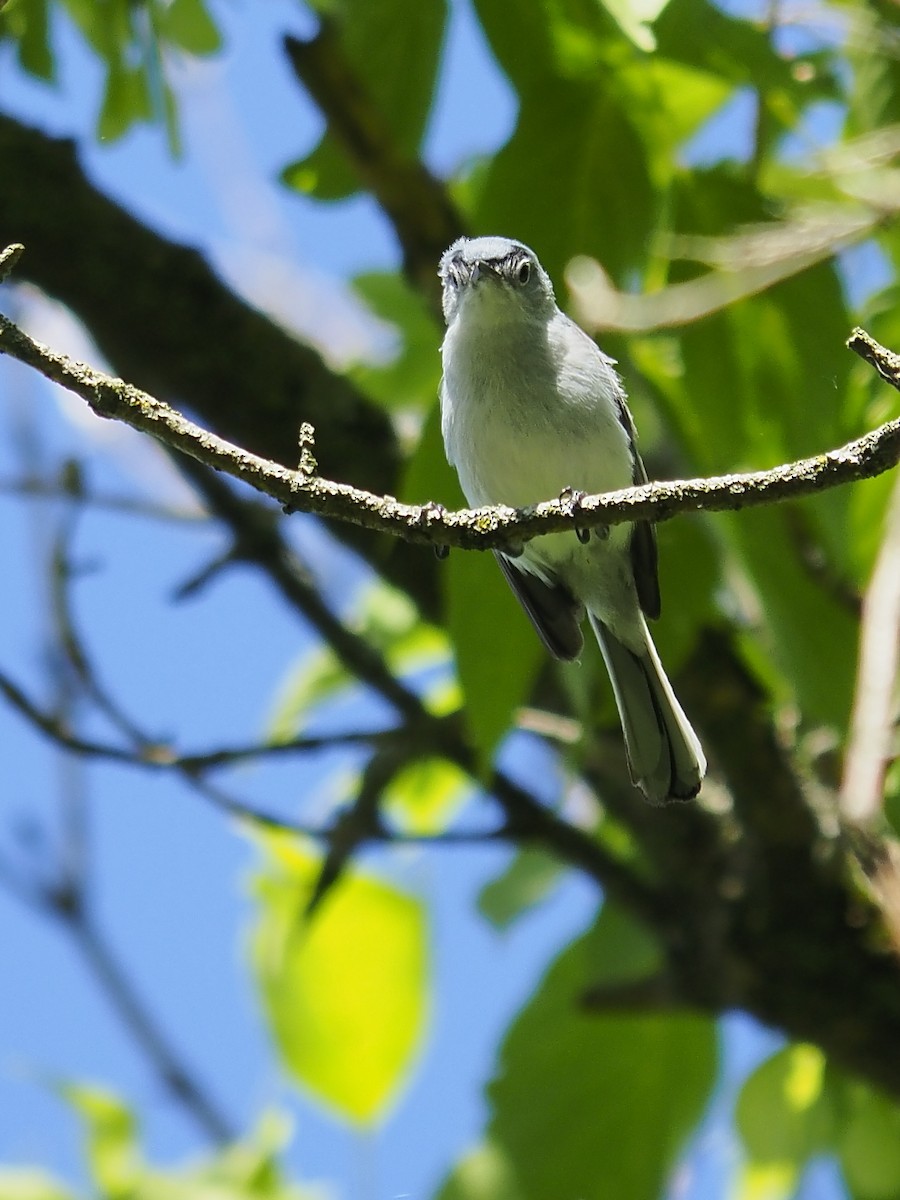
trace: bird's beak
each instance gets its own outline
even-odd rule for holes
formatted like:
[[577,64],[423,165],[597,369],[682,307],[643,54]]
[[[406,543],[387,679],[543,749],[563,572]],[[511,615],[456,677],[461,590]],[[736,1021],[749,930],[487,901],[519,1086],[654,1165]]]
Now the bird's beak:
[[458,285],[473,285],[483,278],[488,277],[496,277],[500,274],[491,263],[483,261],[476,261],[471,264],[460,259],[456,259],[451,264],[451,273]]
[[469,281],[474,284],[478,282],[481,278],[491,277],[498,278],[500,273],[492,263],[484,261],[476,261],[471,268]]

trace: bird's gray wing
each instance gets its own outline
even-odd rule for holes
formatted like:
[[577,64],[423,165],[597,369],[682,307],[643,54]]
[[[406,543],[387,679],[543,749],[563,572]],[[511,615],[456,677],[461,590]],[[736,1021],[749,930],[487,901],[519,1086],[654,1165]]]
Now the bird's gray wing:
[[[643,612],[651,619],[656,619],[660,616],[661,604],[658,576],[658,553],[654,525],[648,521],[639,521],[633,525],[630,546],[630,555],[638,598]],[[616,397],[619,420],[629,437],[633,463],[632,481],[636,485],[647,483],[648,477],[636,445],[636,428],[623,393],[619,390]]]
[[584,615],[583,608],[562,584],[547,584],[537,576],[520,569],[502,553],[494,551],[495,557],[509,584],[530,619],[546,648],[558,659],[571,660],[577,659],[583,649],[583,639],[580,626]]

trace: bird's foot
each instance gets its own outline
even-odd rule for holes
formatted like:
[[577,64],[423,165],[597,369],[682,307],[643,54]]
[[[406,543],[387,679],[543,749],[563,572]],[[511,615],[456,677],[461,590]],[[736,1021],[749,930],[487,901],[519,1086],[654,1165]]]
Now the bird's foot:
[[[561,504],[566,505],[574,516],[580,509],[587,493],[567,485],[561,492],[559,498]],[[606,540],[609,535],[609,527],[604,525],[587,528],[575,527],[575,533],[580,543],[587,544],[592,536],[599,540]]]
[[[442,520],[446,512],[446,507],[437,502],[429,501],[420,506],[418,523],[426,528],[431,524],[433,519]],[[433,548],[436,557],[440,560],[446,559],[449,555],[450,547],[444,544],[436,543]]]

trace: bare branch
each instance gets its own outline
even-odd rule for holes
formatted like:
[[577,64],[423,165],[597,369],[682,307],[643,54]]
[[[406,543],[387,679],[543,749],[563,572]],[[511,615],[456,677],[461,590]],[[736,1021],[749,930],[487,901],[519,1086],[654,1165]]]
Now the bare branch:
[[129,978],[98,930],[83,912],[69,913],[57,912],[65,918],[74,939],[93,974],[172,1094],[180,1100],[212,1140],[219,1145],[226,1145],[236,1137],[236,1131],[193,1077],[161,1032]]
[[2,282],[13,269],[24,251],[24,246],[20,243],[12,243],[0,252],[0,282]]
[[848,347],[872,365],[884,379],[894,387],[900,390],[900,355],[888,350],[873,339],[867,332],[860,328],[855,328],[848,341]]
[[[413,542],[471,549],[499,548],[544,534],[642,520],[662,521],[687,511],[731,511],[793,499],[880,474],[894,467],[900,455],[900,420],[895,419],[833,451],[763,471],[684,481],[652,483],[599,496],[580,497],[576,506],[568,495],[519,510],[498,506],[448,512],[436,505],[414,506],[267,461],[200,428],[168,405],[131,386],[42,346],[0,315],[0,349],[84,398],[96,414],[125,422],[168,445],[267,494],[291,511],[304,511],[366,527]],[[853,350],[865,345],[869,359],[890,373],[892,354],[858,330],[850,341]]]
[[668,285],[657,291],[636,294],[618,290],[597,261],[586,257],[574,258],[566,273],[579,321],[591,332],[612,331],[637,333],[684,326],[766,290],[834,256],[838,251],[871,235],[883,219],[882,212],[860,208],[823,207],[800,212],[793,220],[781,221],[722,239],[679,239],[686,257],[698,258],[701,245],[714,246],[719,254],[719,268],[686,282]]

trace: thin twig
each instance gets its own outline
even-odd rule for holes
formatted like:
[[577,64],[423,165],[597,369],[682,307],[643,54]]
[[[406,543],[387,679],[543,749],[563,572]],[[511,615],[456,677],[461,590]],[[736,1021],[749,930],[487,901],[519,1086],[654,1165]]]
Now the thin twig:
[[[109,512],[141,517],[157,521],[181,524],[209,525],[211,519],[209,514],[199,509],[190,509],[185,506],[160,503],[135,497],[103,494],[84,491],[79,496],[80,502],[90,508]],[[27,476],[20,478],[0,479],[0,495],[23,497],[52,501],[64,500],[72,496],[71,490],[57,480],[48,480]]]
[[73,732],[65,721],[53,713],[42,710],[6,673],[0,671],[0,692],[22,716],[61,747],[77,755],[155,771],[174,770],[195,774],[248,761],[302,754],[352,745],[376,745],[398,737],[395,730],[352,730],[314,736],[300,736],[281,742],[258,742],[181,754],[164,742],[157,742],[140,735],[137,745],[126,747],[84,738]]
[[428,715],[419,697],[398,678],[374,646],[349,628],[332,612],[270,514],[249,503],[201,463],[189,458],[183,461],[183,472],[199,491],[208,509],[229,525],[234,538],[231,557],[261,566],[281,594],[319,633],[350,673],[376,690],[408,721],[420,722],[427,719]]
[[196,1081],[173,1050],[150,1015],[125,972],[94,925],[83,912],[74,916],[62,914],[79,949],[104,991],[163,1080],[166,1086],[187,1108],[214,1143],[224,1146],[236,1138],[237,1132]]

